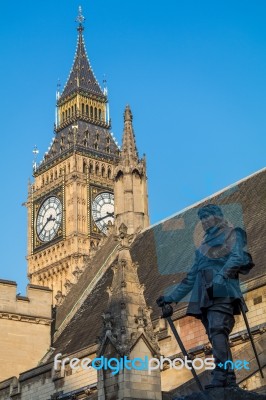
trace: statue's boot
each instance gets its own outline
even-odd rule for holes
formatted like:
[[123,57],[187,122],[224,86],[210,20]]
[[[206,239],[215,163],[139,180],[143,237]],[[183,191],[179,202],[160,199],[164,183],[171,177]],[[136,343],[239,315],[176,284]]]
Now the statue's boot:
[[225,370],[218,368],[216,368],[212,373],[212,379],[210,384],[205,386],[205,390],[206,389],[217,387],[238,387],[237,383],[236,382],[236,378],[235,374],[233,370]]
[[229,370],[228,372],[227,370],[227,382],[226,386],[231,387],[238,387],[238,383],[237,385],[236,380],[235,372],[233,370]]
[[[227,371],[227,385],[225,386],[232,387],[238,387],[238,386],[236,382],[236,376],[234,370],[229,367],[229,369]],[[232,360],[232,355],[231,350],[229,345],[228,348],[228,359],[231,360]]]
[[206,385],[205,388],[205,389],[209,389],[219,387],[223,387],[227,386],[227,371],[222,369],[218,367],[216,367],[211,374],[212,376],[212,378],[210,384]]
[[[216,366],[212,373],[212,379],[210,384],[204,387],[207,389],[210,388],[231,386],[235,386],[236,383],[234,374],[232,369],[228,368],[228,361],[232,363],[232,355],[230,350],[229,341],[229,335],[233,328],[234,324],[234,320],[233,311],[229,312],[222,312],[215,310],[209,309],[207,315],[207,324],[205,320],[205,325],[208,336],[212,345],[213,354],[215,361]],[[227,305],[232,308],[231,304]]]
[[[217,387],[223,387],[228,386],[228,371],[229,372],[228,368],[225,368],[225,363],[232,358],[229,346],[228,340],[228,336],[226,332],[223,332],[221,328],[217,327],[216,329],[213,329],[212,342],[213,349],[213,353],[216,365],[215,369],[212,372],[212,379],[209,385],[205,386],[206,389]],[[229,379],[233,382],[234,378],[230,373]]]

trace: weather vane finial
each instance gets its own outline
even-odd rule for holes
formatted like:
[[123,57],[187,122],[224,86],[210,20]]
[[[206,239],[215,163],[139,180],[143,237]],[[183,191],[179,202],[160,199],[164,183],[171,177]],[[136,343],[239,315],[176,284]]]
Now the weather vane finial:
[[83,24],[85,20],[85,18],[82,13],[82,8],[83,7],[79,6],[78,11],[78,15],[76,19],[76,23],[77,22],[79,23],[78,30],[83,30],[84,28],[83,29]]

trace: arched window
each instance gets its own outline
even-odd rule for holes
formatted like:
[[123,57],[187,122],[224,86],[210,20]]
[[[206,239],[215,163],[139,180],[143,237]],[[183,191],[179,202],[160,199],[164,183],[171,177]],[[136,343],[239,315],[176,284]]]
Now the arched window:
[[107,173],[108,179],[111,179],[111,170],[112,169],[108,168],[108,175]]
[[101,174],[103,178],[105,175],[105,168],[103,165],[102,167]]
[[94,119],[93,118],[93,108],[94,107],[90,106],[90,118]]
[[64,111],[63,113],[62,111],[62,119],[64,122],[65,115]]
[[55,179],[57,179],[57,169],[55,172]]
[[85,112],[85,106],[83,102],[82,104],[82,114],[86,113]]
[[100,108],[98,111],[98,115],[100,122],[102,119],[102,115],[101,117],[102,112]]
[[90,174],[94,173],[93,172],[93,164],[91,163],[90,162],[89,169]]
[[89,111],[89,107],[86,103],[86,114],[88,117]]
[[94,111],[94,119],[97,119],[97,109],[95,106]]
[[71,109],[72,117],[74,114],[74,107],[72,105]]
[[96,165],[95,172],[97,176],[99,173],[99,166],[97,163]]

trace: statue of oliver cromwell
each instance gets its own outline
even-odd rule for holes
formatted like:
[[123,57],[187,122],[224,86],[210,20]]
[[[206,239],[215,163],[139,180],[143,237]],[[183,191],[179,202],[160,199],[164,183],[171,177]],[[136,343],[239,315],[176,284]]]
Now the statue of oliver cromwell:
[[212,382],[205,388],[236,386],[236,377],[233,369],[223,367],[225,362],[232,359],[229,343],[229,336],[234,326],[234,315],[240,314],[240,303],[242,303],[243,310],[248,311],[242,295],[239,283],[239,274],[247,274],[254,265],[250,254],[245,251],[247,239],[244,229],[231,227],[224,218],[221,208],[213,204],[208,204],[198,210],[198,216],[201,221],[205,234],[201,244],[195,253],[195,262],[185,278],[181,281],[169,295],[161,296],[157,299],[157,304],[161,307],[165,304],[169,304],[173,302],[178,302],[191,291],[191,295],[186,315],[191,315],[201,320],[205,328],[212,347],[216,366],[212,373]]

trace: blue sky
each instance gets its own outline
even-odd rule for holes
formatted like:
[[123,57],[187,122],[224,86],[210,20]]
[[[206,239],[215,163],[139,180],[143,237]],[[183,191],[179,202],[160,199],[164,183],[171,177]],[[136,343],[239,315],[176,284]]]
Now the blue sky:
[[126,2],[122,0],[88,1],[62,0],[39,2],[28,0],[23,2],[15,1],[1,4],[0,44],[1,48],[0,66],[1,108],[1,207],[1,250],[0,278],[15,280],[19,283],[19,291],[24,292],[26,283],[26,243],[27,221],[26,208],[21,206],[27,196],[27,183],[32,174],[33,146],[37,145],[42,157],[53,137],[53,130],[56,86],[58,78],[65,84],[73,61],[77,36],[75,20],[78,6],[82,5],[86,19],[84,35],[88,54],[98,81],[102,82],[105,73],[107,77],[113,133],[121,144],[124,106],[130,103],[134,116],[134,124],[139,154],[147,154],[150,214],[152,224],[264,167],[265,167],[266,123],[266,5],[265,1],[225,0],[221,1],[171,0],[166,1],[152,0]]

